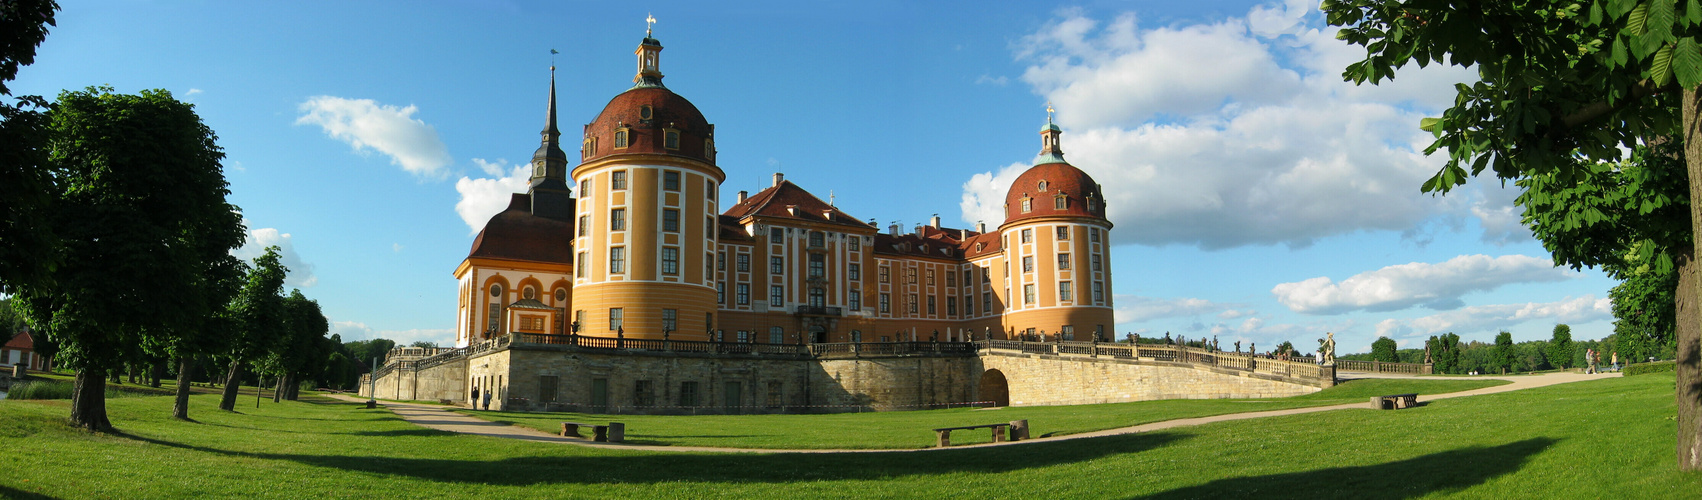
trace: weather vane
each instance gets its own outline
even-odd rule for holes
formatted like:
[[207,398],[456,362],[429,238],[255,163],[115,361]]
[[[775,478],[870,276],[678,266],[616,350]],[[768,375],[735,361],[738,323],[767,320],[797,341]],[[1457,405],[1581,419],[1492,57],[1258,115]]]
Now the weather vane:
[[555,69],[555,55],[559,54],[559,50],[553,49],[550,49],[551,59],[551,64],[550,68],[553,72]]
[[1052,123],[1053,119],[1054,108],[1053,107],[1049,100],[1046,104],[1046,110],[1048,114],[1048,123]]
[[653,15],[647,13],[647,19],[646,17],[647,27],[646,36],[649,37],[652,35],[653,25],[657,22]]

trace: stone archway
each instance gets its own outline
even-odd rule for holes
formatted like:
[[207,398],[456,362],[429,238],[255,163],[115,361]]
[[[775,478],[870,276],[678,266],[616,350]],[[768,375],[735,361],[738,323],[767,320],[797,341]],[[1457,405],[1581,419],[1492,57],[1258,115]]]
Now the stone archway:
[[1000,407],[1009,406],[1009,399],[1008,382],[1003,373],[996,369],[988,369],[981,375],[979,386],[979,401],[992,402],[994,406]]
[[826,329],[819,325],[812,325],[810,328],[810,338],[812,343],[828,343],[828,337]]

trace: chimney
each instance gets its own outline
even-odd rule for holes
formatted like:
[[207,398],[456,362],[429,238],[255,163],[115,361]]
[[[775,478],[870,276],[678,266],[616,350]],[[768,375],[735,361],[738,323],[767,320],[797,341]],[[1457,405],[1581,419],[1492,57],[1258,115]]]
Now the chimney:
[[930,225],[935,228],[941,228],[941,219],[937,214],[933,214],[930,220]]
[[923,237],[923,230],[924,226],[919,224],[913,228],[914,234],[919,237]]
[[744,203],[748,196],[748,192],[743,190],[738,192],[737,197],[738,203]]
[[969,230],[965,229],[959,229],[960,240],[966,240],[970,237]]
[[[976,232],[981,233],[986,233],[986,224],[982,221],[977,221],[976,228]],[[743,192],[741,192],[740,199],[743,200]]]
[[773,175],[773,186],[776,187],[780,186],[784,180],[784,174],[778,172]]
[[889,235],[893,236],[897,236],[899,234],[901,226],[900,224],[895,222],[889,226]]

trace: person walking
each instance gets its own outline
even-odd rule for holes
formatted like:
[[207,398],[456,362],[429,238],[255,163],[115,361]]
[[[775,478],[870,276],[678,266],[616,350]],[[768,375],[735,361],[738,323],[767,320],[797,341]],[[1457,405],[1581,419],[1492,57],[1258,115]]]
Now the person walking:
[[479,388],[475,385],[472,390],[471,399],[471,405],[473,409],[477,409],[479,404],[480,396],[480,392]]
[[1620,371],[1620,367],[1619,362],[1616,351],[1612,353],[1611,360],[1613,371],[1617,372]]
[[1585,370],[1585,374],[1592,374],[1593,372],[1592,358],[1593,350],[1587,349],[1585,353],[1585,362],[1584,366]]
[[492,398],[492,394],[495,390],[488,389],[484,391],[483,398],[483,409],[487,411],[489,410],[489,406]]

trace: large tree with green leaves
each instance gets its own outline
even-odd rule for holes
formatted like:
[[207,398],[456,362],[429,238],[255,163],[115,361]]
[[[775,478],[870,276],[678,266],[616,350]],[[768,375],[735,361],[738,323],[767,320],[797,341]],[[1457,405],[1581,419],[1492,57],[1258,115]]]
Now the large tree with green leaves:
[[1551,340],[1548,346],[1547,358],[1551,364],[1558,368],[1569,368],[1572,364],[1574,346],[1571,337],[1571,331],[1569,325],[1563,324],[1557,324],[1553,330]]
[[[1590,184],[1592,170],[1620,158],[1620,150],[1663,144],[1682,144],[1688,229],[1681,238],[1670,234],[1637,249],[1655,269],[1671,268],[1679,275],[1674,293],[1677,349],[1678,454],[1681,469],[1702,471],[1702,277],[1702,250],[1690,235],[1702,230],[1702,94],[1697,89],[1702,82],[1702,3],[1695,1],[1653,0],[1326,0],[1321,6],[1330,24],[1343,27],[1337,37],[1367,49],[1366,58],[1347,67],[1344,76],[1355,83],[1377,83],[1407,64],[1446,64],[1475,67],[1481,81],[1460,85],[1454,107],[1420,125],[1437,136],[1429,151],[1447,150],[1448,162],[1422,189],[1443,193],[1488,170],[1502,180],[1549,179],[1563,187]],[[1556,262],[1575,266],[1625,258],[1622,245],[1588,239],[1583,246],[1555,250]],[[1585,212],[1586,222],[1608,220],[1614,213]],[[1642,206],[1632,220],[1662,207]]]
[[[57,256],[47,214],[54,195],[53,180],[47,165],[47,118],[42,111],[47,103],[39,97],[29,96],[13,101],[10,97],[0,100],[0,293],[11,293],[17,285],[46,282]],[[14,78],[21,67],[33,63],[37,47],[44,41],[49,27],[55,24],[56,3],[51,0],[17,0],[0,3],[0,96],[12,96],[6,83]]]
[[241,234],[240,220],[225,199],[228,191],[220,163],[224,156],[211,130],[203,124],[191,105],[174,99],[167,90],[144,91],[135,95],[113,93],[109,87],[62,92],[50,113],[49,165],[57,188],[46,223],[52,228],[59,260],[46,279],[18,284],[14,289],[32,323],[58,346],[57,364],[77,369],[71,419],[78,426],[94,430],[110,429],[104,406],[105,376],[121,366],[129,349],[191,323],[210,310],[199,289],[208,256],[231,248],[229,234]]
[[245,365],[263,358],[280,338],[288,334],[288,318],[281,293],[288,270],[281,262],[280,248],[275,245],[266,248],[263,254],[255,258],[244,283],[229,307],[232,329],[227,332],[229,344],[224,355],[230,362],[219,408],[233,412]]
[[1396,341],[1387,337],[1380,337],[1372,343],[1372,356],[1374,360],[1385,362],[1395,362],[1400,361],[1396,352],[1398,347]]
[[1515,345],[1512,339],[1510,332],[1502,331],[1496,335],[1494,346],[1491,351],[1489,360],[1491,366],[1500,370],[1503,374],[1512,369],[1516,359]]

